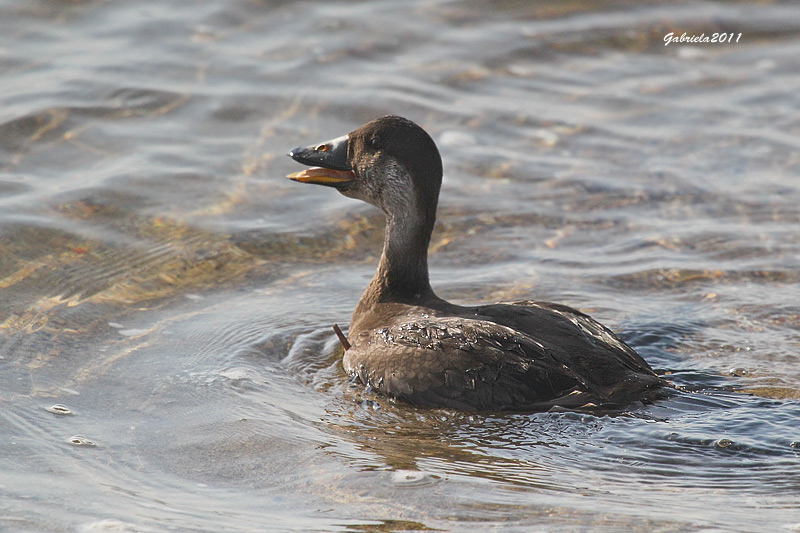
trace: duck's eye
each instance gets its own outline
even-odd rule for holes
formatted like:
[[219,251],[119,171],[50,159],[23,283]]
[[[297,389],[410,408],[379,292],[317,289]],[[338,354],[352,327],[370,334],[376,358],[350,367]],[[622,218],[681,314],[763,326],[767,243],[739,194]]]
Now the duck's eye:
[[327,144],[319,144],[315,149],[315,151],[322,152],[327,152],[329,148]]
[[380,138],[381,137],[376,136],[372,138],[371,137],[370,144],[371,146],[376,149],[382,147],[382,142]]

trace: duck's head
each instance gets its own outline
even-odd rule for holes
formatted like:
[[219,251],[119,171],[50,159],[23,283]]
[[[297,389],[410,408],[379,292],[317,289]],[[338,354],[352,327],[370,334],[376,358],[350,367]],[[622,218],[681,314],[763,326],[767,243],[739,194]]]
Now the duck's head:
[[297,161],[312,168],[289,175],[290,179],[301,182],[323,185],[335,188],[345,196],[360,199],[381,208],[389,216],[400,216],[410,211],[435,216],[442,176],[442,163],[437,147],[429,135],[412,121],[396,116],[386,116],[370,122],[347,135],[322,143],[290,151],[288,155]]

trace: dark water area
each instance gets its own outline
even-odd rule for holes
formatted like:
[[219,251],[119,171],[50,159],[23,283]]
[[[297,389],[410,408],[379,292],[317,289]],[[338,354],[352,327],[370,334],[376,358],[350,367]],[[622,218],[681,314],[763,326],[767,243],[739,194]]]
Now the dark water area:
[[[566,531],[800,531],[800,5],[794,2],[505,2],[449,1],[164,2],[0,0],[0,497],[0,530],[17,531]],[[445,177],[430,259],[432,284],[441,296],[462,304],[532,298],[578,306],[620,333],[663,375],[686,390],[622,413],[473,414],[412,408],[370,395],[347,381],[332,324],[345,325],[375,267],[384,223],[378,211],[324,188],[304,186],[283,178],[296,169],[286,150],[348,133],[371,118],[391,113],[407,116],[431,133],[444,157]],[[726,43],[664,43],[668,35],[726,35]]]

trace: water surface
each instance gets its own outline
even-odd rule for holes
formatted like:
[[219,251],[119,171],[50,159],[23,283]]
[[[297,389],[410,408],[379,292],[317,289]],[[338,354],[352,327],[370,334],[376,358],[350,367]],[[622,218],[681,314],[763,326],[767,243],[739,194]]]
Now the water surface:
[[[0,528],[17,531],[480,530],[800,530],[800,231],[800,7],[791,2],[480,2],[472,1],[274,2],[7,1],[0,3],[0,402]],[[384,227],[380,213],[327,189],[303,186],[282,177],[298,168],[284,155],[288,149],[337,136],[387,112],[407,116],[430,131],[444,156],[445,178],[430,262],[432,282],[439,295],[463,304],[533,297],[580,307],[621,333],[659,372],[689,391],[615,416],[580,413],[490,415],[414,409],[366,394],[345,377],[332,324],[345,325],[375,266]],[[667,34],[742,33],[738,43],[663,44]]]

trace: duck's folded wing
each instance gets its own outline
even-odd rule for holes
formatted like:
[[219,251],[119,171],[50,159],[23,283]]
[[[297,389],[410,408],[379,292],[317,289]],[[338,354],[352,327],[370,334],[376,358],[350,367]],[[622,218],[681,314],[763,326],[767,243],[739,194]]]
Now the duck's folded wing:
[[570,354],[573,359],[570,363],[576,367],[583,367],[591,374],[601,378],[605,375],[614,380],[627,370],[646,375],[656,376],[644,359],[611,330],[590,316],[571,307],[554,303],[530,301],[520,301],[507,304],[494,304],[477,308],[482,317],[497,322],[536,339],[545,346],[557,345]]
[[419,320],[365,332],[352,339],[353,346],[345,355],[345,368],[381,393],[418,405],[478,410],[545,410],[557,405],[565,407],[579,407],[595,400],[602,400],[603,392],[584,380],[564,363],[569,357],[509,328],[485,321],[454,318],[438,318],[434,321]]

